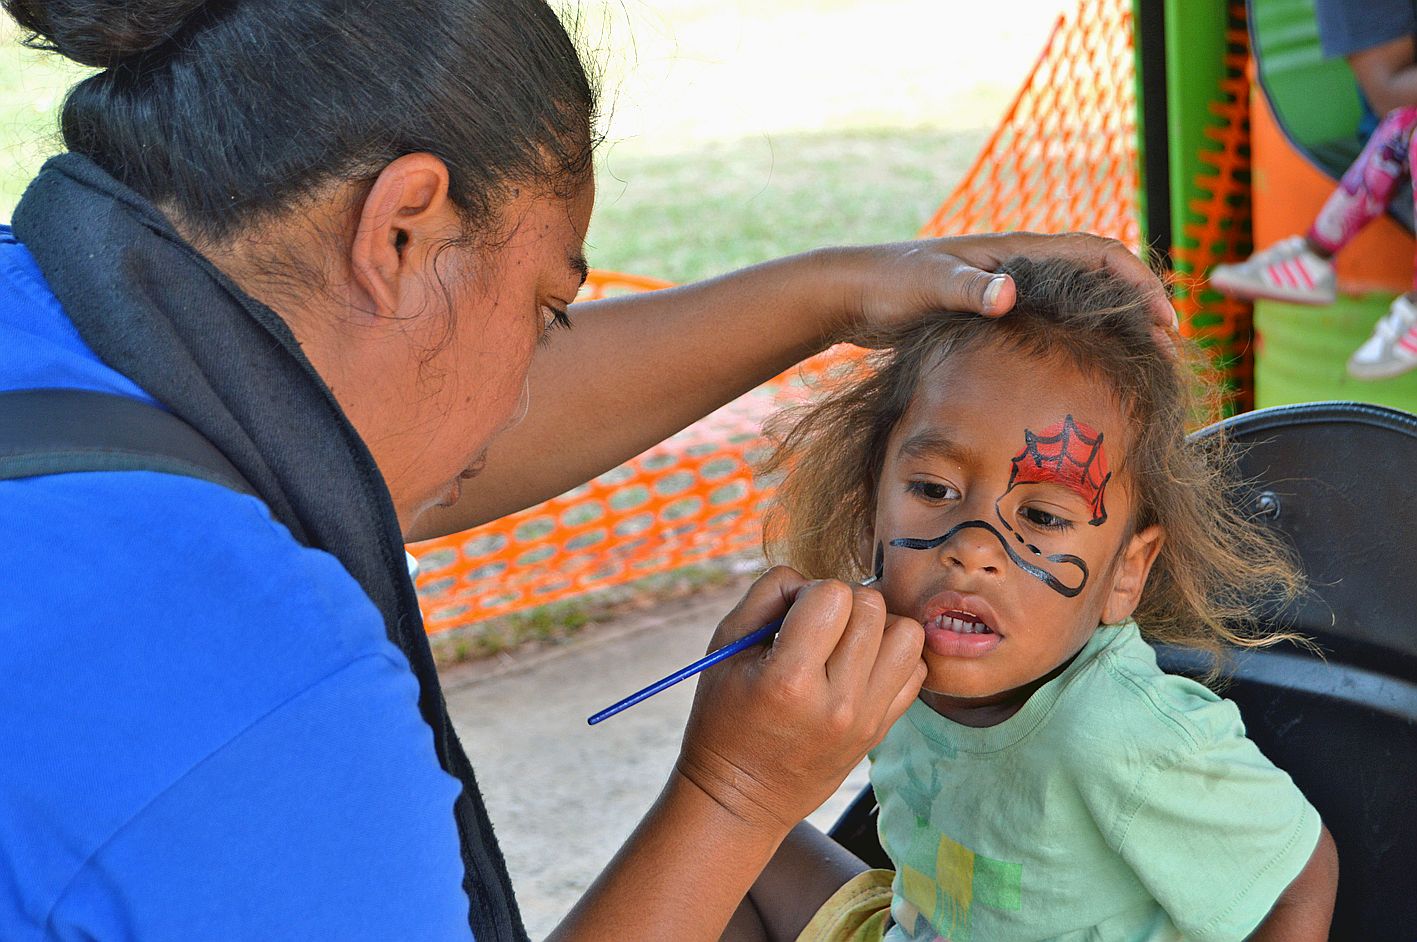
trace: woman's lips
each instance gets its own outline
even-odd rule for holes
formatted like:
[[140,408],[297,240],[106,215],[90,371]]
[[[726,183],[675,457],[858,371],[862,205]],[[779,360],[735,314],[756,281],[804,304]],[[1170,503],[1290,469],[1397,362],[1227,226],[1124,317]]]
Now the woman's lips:
[[453,479],[443,493],[435,500],[434,505],[441,508],[451,507],[458,502],[461,496],[461,490],[462,486],[461,477]]
[[459,478],[465,480],[471,479],[481,472],[485,468],[486,462],[486,453],[484,452],[476,457],[472,463],[459,474]]

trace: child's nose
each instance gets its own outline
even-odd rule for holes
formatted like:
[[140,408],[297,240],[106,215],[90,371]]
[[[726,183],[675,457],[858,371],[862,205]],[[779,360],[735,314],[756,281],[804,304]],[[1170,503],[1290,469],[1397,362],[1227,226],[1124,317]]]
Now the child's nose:
[[992,576],[1002,573],[1006,556],[1001,547],[997,533],[992,527],[980,521],[978,526],[964,527],[941,547],[941,563],[945,566]]

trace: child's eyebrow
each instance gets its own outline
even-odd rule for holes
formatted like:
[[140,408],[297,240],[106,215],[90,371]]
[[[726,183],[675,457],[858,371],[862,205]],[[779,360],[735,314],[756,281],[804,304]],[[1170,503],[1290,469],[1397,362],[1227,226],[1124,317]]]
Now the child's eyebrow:
[[928,460],[930,459],[952,461],[960,464],[978,464],[980,455],[977,450],[966,446],[937,431],[930,430],[918,433],[906,439],[900,446],[898,453],[900,457]]

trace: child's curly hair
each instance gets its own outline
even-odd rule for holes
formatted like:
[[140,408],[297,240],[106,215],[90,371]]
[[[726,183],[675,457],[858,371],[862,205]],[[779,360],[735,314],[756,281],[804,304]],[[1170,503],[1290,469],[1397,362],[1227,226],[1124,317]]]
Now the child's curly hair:
[[871,571],[861,537],[871,527],[888,438],[912,400],[920,378],[937,364],[962,351],[996,343],[1039,360],[1062,359],[1107,386],[1126,415],[1134,437],[1118,472],[1134,483],[1131,533],[1159,523],[1166,534],[1135,616],[1150,640],[1198,648],[1210,654],[1217,670],[1227,645],[1256,647],[1299,636],[1260,629],[1260,617],[1299,595],[1303,585],[1292,555],[1270,531],[1243,516],[1231,457],[1221,435],[1188,441],[1186,424],[1214,415],[1214,405],[1199,402],[1197,375],[1182,344],[1175,355],[1161,349],[1141,289],[1105,270],[1089,270],[1067,260],[1035,261],[1016,257],[1002,267],[1014,280],[1019,298],[1012,312],[996,320],[975,316],[941,317],[890,334],[854,338],[878,349],[847,374],[828,381],[825,397],[773,417],[766,431],[776,446],[761,471],[786,472],[765,520],[764,544],[770,558],[791,564],[808,576],[860,580]]

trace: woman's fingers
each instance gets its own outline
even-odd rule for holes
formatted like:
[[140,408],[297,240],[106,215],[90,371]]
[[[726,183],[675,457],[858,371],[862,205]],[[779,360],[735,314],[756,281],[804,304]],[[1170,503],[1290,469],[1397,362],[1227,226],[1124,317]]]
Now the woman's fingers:
[[775,566],[753,584],[740,602],[718,625],[709,643],[709,650],[713,651],[785,616],[799,591],[810,582],[793,568],[785,566]]
[[879,732],[880,737],[906,711],[918,695],[928,671],[922,657],[924,630],[915,620],[899,616],[888,616],[889,620],[882,638],[881,648],[869,681],[869,689],[880,692],[882,696],[888,698]]
[[877,590],[859,586],[851,588],[852,598],[851,614],[834,648],[826,658],[827,679],[834,685],[839,684],[848,689],[865,689],[880,654],[882,638],[888,617],[884,600]]
[[1143,297],[1163,349],[1171,349],[1178,320],[1163,283],[1147,265],[1117,240],[1085,233],[1049,235],[1019,232],[927,239],[854,250],[860,287],[860,307],[853,340],[872,343],[877,331],[914,323],[921,318],[944,311],[996,316],[1006,313],[1017,302],[1016,286],[1009,276],[997,273],[1002,263],[1015,256],[1070,259],[1090,269],[1104,268],[1136,286]]
[[1104,247],[1104,261],[1109,270],[1133,283],[1143,291],[1148,300],[1148,307],[1151,312],[1153,324],[1163,331],[1176,331],[1179,327],[1179,317],[1162,282],[1151,268],[1117,240],[1106,239]]
[[915,694],[921,682],[916,672],[923,635],[917,623],[887,615],[879,593],[833,580],[808,582],[792,570],[780,569],[763,576],[719,629],[713,646],[722,646],[787,610],[777,640],[762,656],[738,655],[701,674],[679,761],[679,771],[723,805],[746,819],[788,828],[827,798]]
[[870,612],[856,610],[857,596],[852,586],[837,580],[822,580],[809,583],[799,590],[774,644],[772,663],[777,670],[824,673],[829,660],[838,647],[854,617],[859,622],[864,618],[869,618]]
[[1058,257],[1073,259],[1091,267],[1104,267],[1135,286],[1145,295],[1153,323],[1163,331],[1174,331],[1178,325],[1178,318],[1163,284],[1149,266],[1118,240],[1088,233],[1077,232],[1052,235],[1023,232],[955,237],[937,240],[940,249],[984,270],[994,271],[1007,259],[1020,255],[1038,258]]

